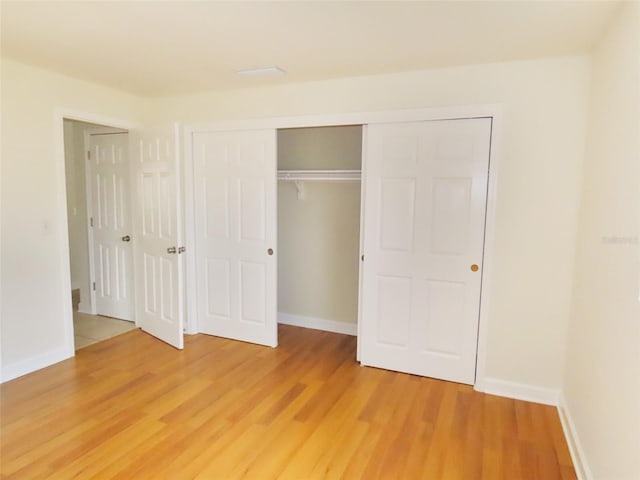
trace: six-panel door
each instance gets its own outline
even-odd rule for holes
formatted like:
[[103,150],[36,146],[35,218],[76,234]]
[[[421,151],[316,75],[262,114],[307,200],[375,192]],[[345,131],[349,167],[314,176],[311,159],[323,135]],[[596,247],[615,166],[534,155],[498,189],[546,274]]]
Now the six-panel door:
[[361,358],[362,364],[470,384],[475,382],[476,357],[491,128],[491,118],[368,125],[364,213],[364,245]]
[[197,312],[200,332],[270,346],[277,346],[276,241],[276,131],[268,130],[196,133],[193,137],[197,294]]
[[136,255],[136,320],[141,329],[179,349],[183,349],[183,286],[182,255],[179,250],[182,245],[179,162],[179,138],[177,126],[150,130],[131,131],[133,174],[135,179],[136,197],[135,207],[136,233],[133,239]]
[[91,194],[91,227],[93,246],[93,265],[95,284],[94,293],[97,314],[127,320],[133,320],[134,302],[132,251],[131,242],[126,239],[132,235],[132,223],[130,218],[129,159],[129,147],[128,136],[125,132],[112,134],[92,134],[89,138],[89,158],[87,166],[89,187]]

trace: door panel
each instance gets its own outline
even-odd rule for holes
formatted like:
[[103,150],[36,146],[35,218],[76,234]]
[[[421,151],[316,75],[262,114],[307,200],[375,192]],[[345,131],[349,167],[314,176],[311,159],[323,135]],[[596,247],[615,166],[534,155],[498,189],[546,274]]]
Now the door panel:
[[179,248],[182,244],[179,172],[179,135],[177,126],[172,128],[138,131],[132,132],[133,175],[136,183],[136,195],[135,212],[138,228],[134,239],[137,277],[136,287],[140,300],[136,306],[136,316],[138,324],[143,330],[179,349],[183,349],[183,256]]
[[270,346],[277,346],[276,285],[277,261],[275,251],[270,255],[268,251],[276,247],[276,134],[274,130],[195,133],[193,139],[197,283],[198,315],[201,332]]
[[367,170],[365,190],[364,239],[362,341],[361,359],[363,364],[470,384],[474,384],[481,277],[481,271],[471,272],[471,264],[482,265],[491,122],[490,118],[441,121],[369,125],[367,135]]
[[132,321],[134,312],[132,248],[130,242],[123,241],[124,237],[131,235],[129,177],[129,142],[127,133],[91,134],[89,140],[90,157],[88,163],[87,173],[90,184],[92,216],[93,263],[95,286],[94,294],[97,314]]

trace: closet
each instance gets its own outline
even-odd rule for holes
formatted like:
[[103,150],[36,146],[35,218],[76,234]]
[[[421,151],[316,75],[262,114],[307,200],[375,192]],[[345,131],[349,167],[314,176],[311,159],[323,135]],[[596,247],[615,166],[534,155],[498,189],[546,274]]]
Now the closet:
[[278,202],[278,322],[288,324],[356,335],[357,327],[359,285],[361,172],[362,158],[362,125],[281,129],[277,131]]
[[277,347],[277,322],[358,335],[359,360],[366,365],[471,384],[475,382],[484,263],[485,227],[489,187],[489,169],[494,121],[492,116],[471,115],[419,120],[420,112],[371,116],[371,120],[336,126],[305,126],[300,128],[291,120],[278,124],[278,120],[203,128],[191,133],[193,227],[186,232],[193,234],[193,315],[199,332]]

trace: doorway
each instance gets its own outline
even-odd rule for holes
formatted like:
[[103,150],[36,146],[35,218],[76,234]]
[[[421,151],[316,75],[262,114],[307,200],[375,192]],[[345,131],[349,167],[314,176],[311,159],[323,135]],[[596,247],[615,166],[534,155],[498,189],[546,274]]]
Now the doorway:
[[357,336],[360,257],[361,174],[362,162],[362,125],[333,126],[278,129],[277,134],[278,195],[278,323],[317,329]]
[[131,212],[129,190],[128,134],[126,130],[73,120],[64,119],[65,176],[67,195],[67,218],[75,350],[136,328],[133,322],[134,291],[130,239],[126,240],[126,231],[131,228],[130,216]]

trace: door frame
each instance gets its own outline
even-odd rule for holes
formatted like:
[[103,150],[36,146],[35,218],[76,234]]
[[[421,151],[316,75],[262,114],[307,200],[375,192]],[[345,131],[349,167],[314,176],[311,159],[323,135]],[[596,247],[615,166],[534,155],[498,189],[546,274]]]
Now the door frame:
[[57,172],[55,180],[57,196],[57,209],[56,224],[61,225],[58,243],[58,254],[66,268],[62,269],[59,294],[63,297],[63,319],[65,343],[64,348],[64,353],[58,361],[75,356],[75,346],[71,289],[70,261],[67,206],[66,171],[64,140],[64,119],[90,123],[118,129],[130,130],[139,126],[132,121],[120,119],[89,112],[59,108],[54,110],[53,116],[54,154]]
[[[89,274],[89,279],[90,283],[96,281],[96,276],[94,235],[94,231],[91,227],[90,220],[94,213],[93,196],[93,185],[89,176],[89,168],[85,166],[86,221],[87,229],[87,242]],[[83,135],[84,148],[83,152],[85,163],[88,167],[88,162],[87,153],[90,149],[90,139],[91,135],[102,134],[126,134],[128,137],[128,130],[113,127],[99,126],[101,127],[88,128],[84,130]],[[90,293],[88,301],[90,314],[97,315],[96,296],[95,289],[89,288]],[[131,186],[129,181],[129,204],[127,207],[129,211],[129,216],[132,217],[133,213],[131,190]],[[135,305],[135,297],[133,285],[128,285],[129,293]],[[130,159],[128,161],[128,170],[130,170],[131,164]],[[131,179],[130,173],[128,178]]]
[[[498,104],[488,104],[401,110],[293,116],[243,120],[222,121],[186,124],[184,128],[184,195],[186,258],[186,334],[198,333],[196,289],[189,287],[196,285],[195,228],[195,220],[193,146],[193,134],[197,133],[217,131],[294,128],[351,125],[363,125],[363,139],[366,134],[366,125],[377,123],[392,123],[479,118],[492,118],[485,226],[485,237],[481,284],[479,322],[476,367],[475,390],[485,391],[487,346],[490,319],[489,315],[492,270],[493,270],[496,204],[502,126],[503,106]],[[359,279],[357,357],[359,359],[361,335],[361,301],[362,276],[360,267]],[[363,175],[366,170],[366,153],[363,149],[362,169]],[[365,205],[361,203],[361,246],[362,244],[362,221]],[[364,199],[364,187],[360,193]]]

